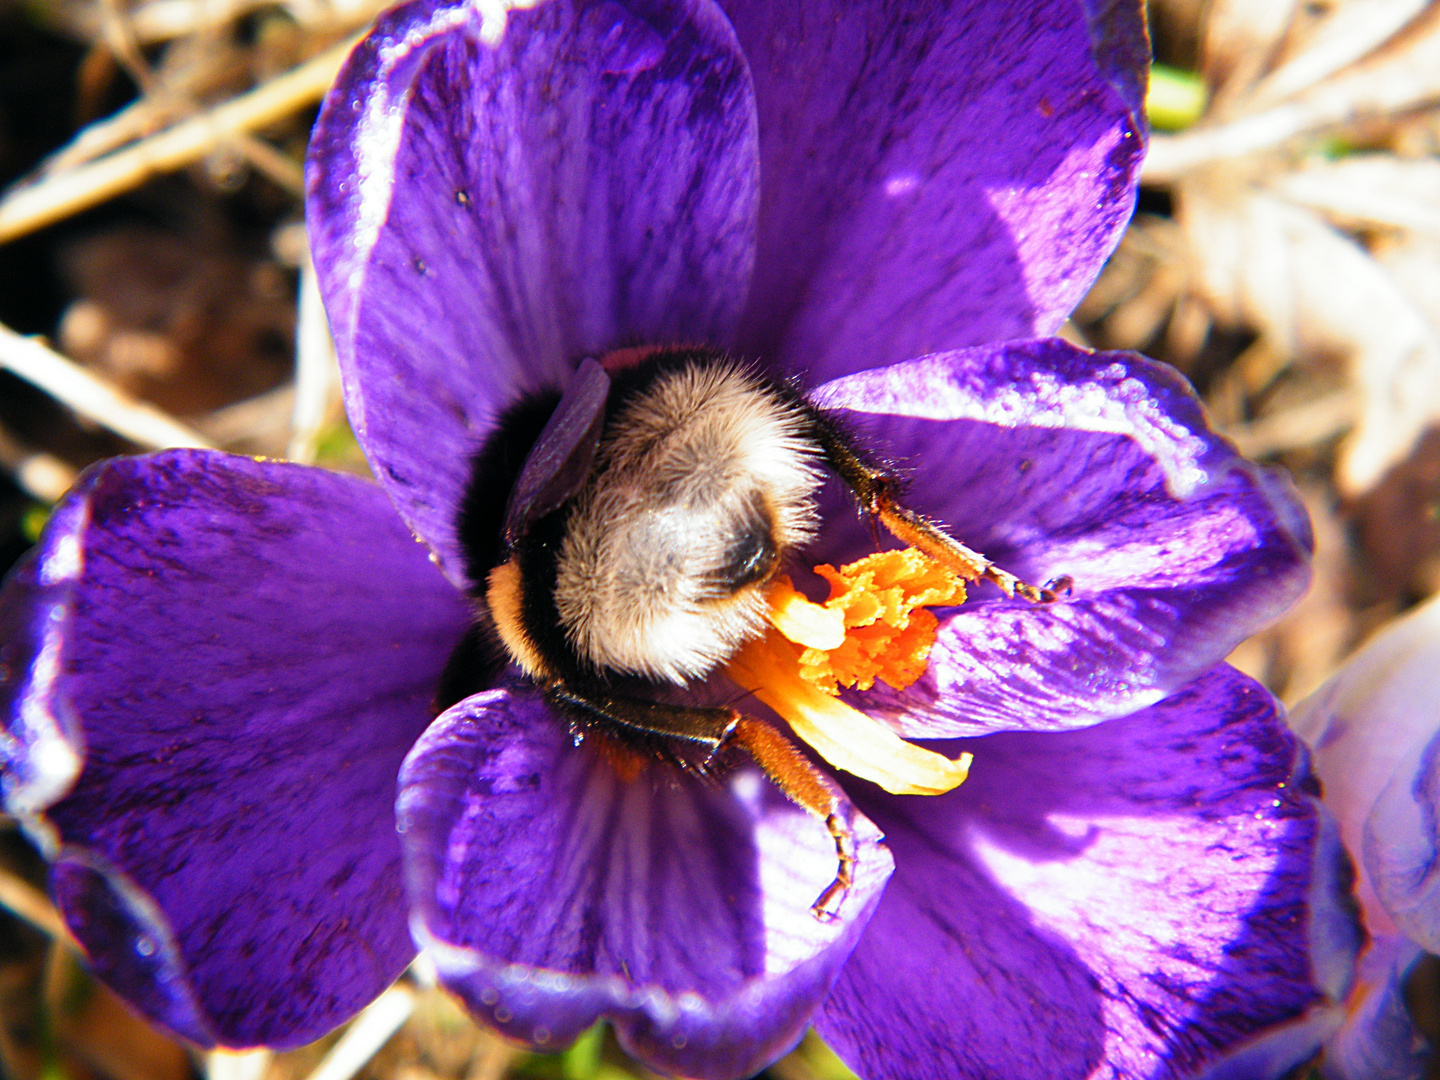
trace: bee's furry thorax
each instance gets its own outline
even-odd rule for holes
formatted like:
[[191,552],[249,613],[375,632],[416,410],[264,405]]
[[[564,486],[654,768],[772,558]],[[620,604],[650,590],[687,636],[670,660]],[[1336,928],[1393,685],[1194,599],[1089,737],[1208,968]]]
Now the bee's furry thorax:
[[646,390],[628,397],[607,425],[590,481],[573,500],[557,562],[554,592],[557,614],[577,655],[593,667],[682,683],[704,675],[761,630],[765,606],[761,588],[786,557],[810,538],[815,528],[814,496],[821,480],[816,452],[805,432],[805,415],[786,394],[736,364],[723,362],[662,370]]

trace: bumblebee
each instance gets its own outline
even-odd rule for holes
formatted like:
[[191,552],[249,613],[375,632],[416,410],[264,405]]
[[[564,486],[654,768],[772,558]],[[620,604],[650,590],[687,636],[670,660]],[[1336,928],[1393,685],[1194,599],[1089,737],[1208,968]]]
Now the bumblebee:
[[833,475],[853,492],[858,508],[901,540],[973,579],[985,577],[1010,595],[1047,603],[1056,592],[1019,581],[897,501],[897,475],[868,456],[839,424],[787,382],[771,379],[707,349],[668,348],[583,361],[564,390],[528,396],[511,407],[471,462],[471,479],[457,524],[480,618],[447,667],[436,703],[442,709],[487,685],[501,665],[511,661],[539,686],[579,741],[593,734],[633,751],[664,756],[703,771],[729,746],[745,750],[791,800],[824,820],[837,846],[837,877],[812,906],[818,918],[833,917],[850,885],[855,861],[853,837],[840,812],[843,795],[778,729],[734,709],[667,702],[665,689],[702,681],[765,629],[766,586],[816,534],[818,490]]

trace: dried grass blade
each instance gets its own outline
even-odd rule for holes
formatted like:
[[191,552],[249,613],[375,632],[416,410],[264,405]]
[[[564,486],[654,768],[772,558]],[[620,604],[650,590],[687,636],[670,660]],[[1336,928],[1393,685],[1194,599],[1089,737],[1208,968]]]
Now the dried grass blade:
[[153,176],[189,165],[239,135],[253,132],[317,101],[330,85],[342,61],[356,42],[357,37],[328,50],[282,76],[213,109],[146,138],[133,145],[66,172],[52,174],[32,186],[15,191],[0,203],[0,242],[9,241],[136,187]]
[[38,341],[18,334],[0,324],[0,366],[43,390],[78,413],[147,448],[186,447],[208,448],[212,445],[197,433],[155,407],[135,399]]

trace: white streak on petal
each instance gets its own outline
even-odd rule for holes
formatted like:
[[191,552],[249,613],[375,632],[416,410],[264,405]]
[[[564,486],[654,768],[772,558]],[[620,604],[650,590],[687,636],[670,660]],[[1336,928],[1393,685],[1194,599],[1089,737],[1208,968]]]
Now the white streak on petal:
[[[862,392],[865,412],[933,419],[965,419],[1005,426],[1068,429],[1124,435],[1134,439],[1164,470],[1168,492],[1178,498],[1186,498],[1211,479],[1210,457],[1214,455],[1214,443],[1176,420],[1147,384],[1129,374],[1124,364],[1113,363],[1079,384],[1035,367],[1023,381],[989,387],[984,401],[960,388],[951,393],[943,357],[925,397],[896,393],[884,383],[884,372],[852,375],[812,395],[819,406],[844,408]],[[931,362],[923,359],[910,362],[918,369]]]
[[[8,812],[23,819],[40,813],[64,796],[71,789],[81,769],[81,752],[66,735],[61,720],[53,710],[57,699],[55,685],[61,672],[61,654],[65,612],[58,605],[48,613],[43,640],[18,697],[16,732],[6,735],[0,747],[11,766],[5,777],[5,804]],[[54,834],[50,829],[31,828],[35,839],[53,857]]]
[[78,580],[83,569],[83,554],[78,536],[73,533],[69,533],[60,537],[42,559],[39,574],[41,584],[47,586],[55,585],[67,581]]

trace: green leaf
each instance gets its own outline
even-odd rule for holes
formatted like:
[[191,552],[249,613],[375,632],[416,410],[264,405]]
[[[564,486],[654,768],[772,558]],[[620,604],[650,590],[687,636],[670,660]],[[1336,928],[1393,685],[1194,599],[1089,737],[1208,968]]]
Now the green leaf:
[[597,1022],[577,1039],[574,1044],[561,1055],[560,1060],[562,1080],[598,1080],[597,1074],[600,1066],[605,1034],[605,1023]]

